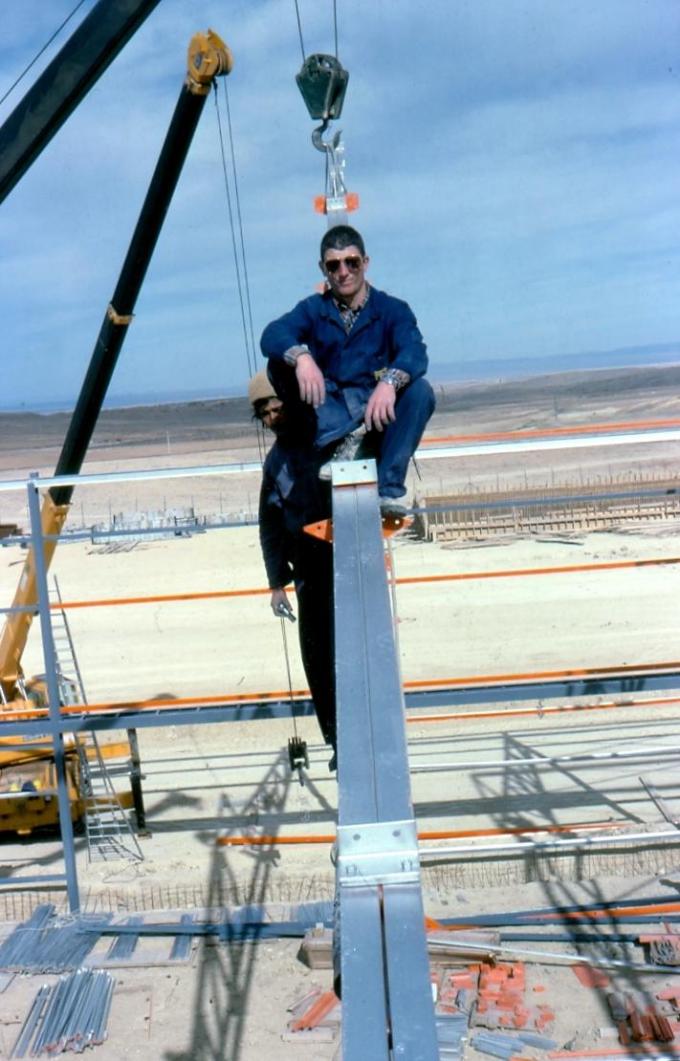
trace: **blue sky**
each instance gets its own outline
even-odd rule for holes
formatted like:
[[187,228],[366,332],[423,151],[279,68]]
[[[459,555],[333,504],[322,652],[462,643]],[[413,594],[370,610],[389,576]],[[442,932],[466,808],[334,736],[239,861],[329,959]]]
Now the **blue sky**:
[[[451,362],[474,369],[491,360],[534,359],[541,371],[581,352],[676,344],[680,339],[680,58],[680,4],[668,0],[337,0],[340,58],[351,74],[342,120],[347,186],[361,196],[355,220],[367,240],[373,283],[408,300],[418,316],[436,371]],[[318,243],[326,221],[313,212],[312,199],[324,189],[323,157],[311,146],[312,123],[294,81],[302,59],[293,0],[163,0],[0,207],[0,357],[3,381],[0,408],[75,401],[177,99],[191,33],[213,27],[231,46],[235,62],[229,88],[255,333],[311,290],[317,282]],[[171,393],[232,393],[248,376],[213,98],[206,107],[144,285],[109,394],[164,398]],[[4,5],[0,41],[0,96],[74,6],[76,0],[25,0]],[[332,0],[299,0],[305,51],[333,52]],[[0,109],[1,123],[66,37],[65,33]],[[67,34],[95,4],[81,7]]]

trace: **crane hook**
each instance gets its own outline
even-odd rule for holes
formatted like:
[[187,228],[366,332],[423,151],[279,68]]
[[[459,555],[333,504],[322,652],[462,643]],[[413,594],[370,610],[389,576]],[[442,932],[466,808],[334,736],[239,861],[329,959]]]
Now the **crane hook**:
[[329,141],[323,141],[323,135],[326,131],[330,121],[327,117],[320,126],[312,132],[312,142],[315,148],[322,152],[329,152],[334,155],[340,143],[341,139],[342,131],[340,130],[335,133]]

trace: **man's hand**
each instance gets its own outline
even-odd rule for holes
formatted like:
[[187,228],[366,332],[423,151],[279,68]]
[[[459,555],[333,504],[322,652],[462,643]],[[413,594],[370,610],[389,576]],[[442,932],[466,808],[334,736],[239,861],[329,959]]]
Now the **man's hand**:
[[289,602],[285,588],[277,588],[272,590],[270,604],[275,617],[280,618],[287,613],[292,614],[292,609]]
[[395,421],[396,389],[391,383],[379,382],[371,395],[366,408],[364,420],[367,430],[374,429],[381,432],[388,423]]
[[323,375],[311,354],[303,353],[298,356],[295,366],[295,371],[302,400],[316,408],[325,401],[325,384]]

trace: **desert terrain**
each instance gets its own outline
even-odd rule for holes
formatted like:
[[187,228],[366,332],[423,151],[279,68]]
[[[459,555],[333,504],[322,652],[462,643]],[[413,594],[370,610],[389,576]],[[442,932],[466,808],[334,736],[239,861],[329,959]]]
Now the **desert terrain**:
[[[67,613],[89,703],[289,693],[284,652],[290,650],[292,691],[305,689],[294,628],[284,631],[269,609],[255,521],[259,474],[232,466],[259,461],[263,451],[243,399],[104,411],[83,472],[121,474],[119,480],[77,487],[68,527],[97,533],[59,544],[52,567],[64,601],[79,604]],[[404,683],[642,666],[674,668],[680,615],[680,559],[676,521],[645,522],[584,533],[434,542],[403,535],[394,539],[395,623]],[[147,727],[139,730],[149,837],[140,839],[144,861],[88,862],[84,841],[78,840],[78,875],[85,910],[192,911],[254,902],[284,912],[294,903],[332,899],[334,883],[329,844],[217,847],[216,838],[333,834],[337,787],[312,717],[297,725],[309,743],[310,768],[302,786],[286,767],[290,720]],[[639,780],[650,776],[669,804],[680,809],[674,761],[680,729],[673,695],[656,696],[637,683],[613,707],[610,696],[595,697],[594,712],[559,713],[565,702],[492,703],[452,708],[446,721],[427,722],[414,713],[407,722],[413,798],[419,830],[471,830],[483,845],[490,830],[618,826],[637,833],[670,829]],[[98,1056],[256,1061],[264,1057],[331,1059],[338,1043],[283,1043],[288,1006],[315,981],[329,986],[330,971],[309,970],[297,960],[294,940],[235,947],[200,947],[186,966],[128,968],[114,999],[110,1039]],[[469,854],[428,862],[422,870],[426,913],[437,916],[661,893],[676,896],[677,844],[524,858]],[[426,439],[504,431],[680,419],[680,366],[442,387]],[[413,497],[549,487],[675,479],[680,467],[680,442],[420,460],[409,483]],[[69,415],[0,414],[0,481],[23,480],[31,471],[52,474]],[[0,847],[5,876],[58,872],[60,847],[51,837],[9,838]],[[554,1032],[560,1042],[594,1048],[607,1021],[600,998],[584,994],[576,1010],[561,1011]],[[25,979],[0,995],[0,1057],[7,1057],[34,985]],[[146,527],[188,515],[200,522],[190,534],[105,539],[111,524]],[[0,547],[0,603],[9,607],[25,555],[19,544]],[[64,909],[63,891],[1,893],[7,927],[47,896]],[[212,476],[127,481],[127,472],[230,465]],[[24,490],[0,491],[0,522],[28,526]],[[578,986],[571,972],[548,965],[544,978],[557,995]],[[44,671],[36,623],[23,658],[26,674]],[[507,760],[544,756],[546,764],[515,771]],[[116,786],[126,788],[125,763],[113,766]]]
[[[424,439],[498,432],[671,419],[680,416],[680,365],[562,374],[504,381],[435,386],[437,406]],[[267,443],[254,427],[246,398],[103,410],[82,472],[91,473],[260,462]],[[421,461],[411,474],[411,486],[415,495],[493,488],[521,489],[529,485],[577,485],[597,475],[615,481],[648,468],[660,475],[678,471],[674,447],[660,453],[647,446],[639,449],[622,447],[551,454],[549,461],[541,454],[524,454],[520,464],[514,456]],[[185,482],[120,483],[108,489],[81,486],[73,503],[69,527],[111,523],[112,515],[133,516],[194,511],[198,516],[240,519],[256,515],[259,474],[233,472],[210,480]],[[70,413],[0,413],[0,479],[22,480],[35,471],[44,476],[53,474],[70,418]],[[24,491],[0,492],[0,522],[27,522]]]

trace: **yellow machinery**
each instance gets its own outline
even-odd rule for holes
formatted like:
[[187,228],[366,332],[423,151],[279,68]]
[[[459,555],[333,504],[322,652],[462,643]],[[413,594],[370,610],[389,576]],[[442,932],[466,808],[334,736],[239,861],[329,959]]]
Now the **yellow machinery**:
[[[45,741],[24,741],[22,749],[17,749],[15,741],[7,742],[0,738],[0,831],[11,831],[21,835],[27,835],[37,829],[58,827],[59,823],[56,770],[51,749],[45,747]],[[75,823],[82,819],[85,809],[84,801],[80,798],[79,769],[79,755],[72,739],[66,745],[66,770],[72,819]]]

